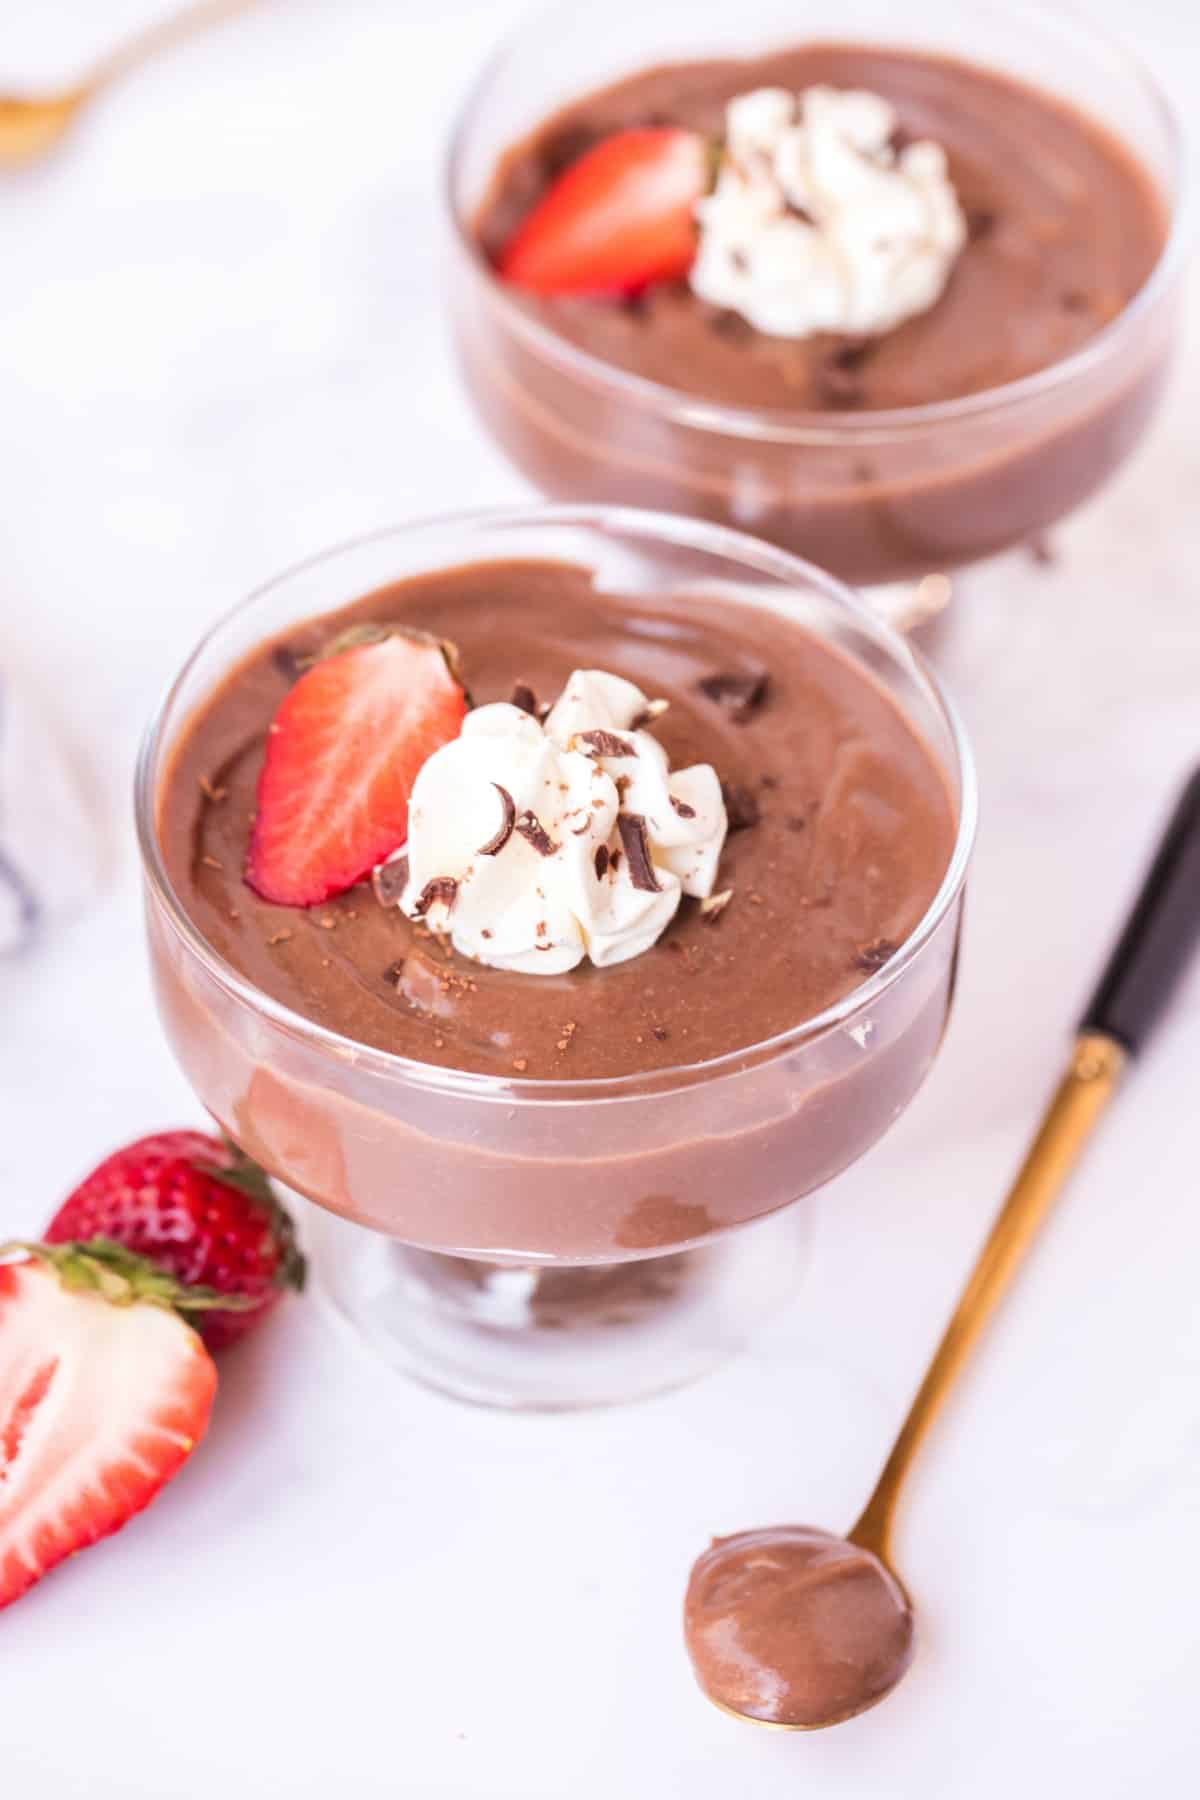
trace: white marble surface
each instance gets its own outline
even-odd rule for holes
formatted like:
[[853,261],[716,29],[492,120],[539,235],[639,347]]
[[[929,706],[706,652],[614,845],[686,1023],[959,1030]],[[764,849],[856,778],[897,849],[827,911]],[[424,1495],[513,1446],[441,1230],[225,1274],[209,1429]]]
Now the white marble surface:
[[[504,1800],[822,1795],[823,1800],[1000,1800],[1014,1792],[1181,1796],[1195,1788],[1200,1647],[1195,1577],[1200,1478],[1200,1217],[1196,1186],[1200,969],[1134,1080],[911,1486],[898,1547],[923,1617],[922,1654],[900,1697],[842,1731],[808,1740],[753,1733],[716,1715],[696,1695],[681,1650],[676,1617],[688,1560],[710,1532],[791,1517],[841,1523],[853,1516],[1026,1136],[1174,786],[1200,749],[1200,592],[1196,571],[1200,358],[1193,344],[1152,440],[1103,499],[1061,533],[1052,570],[1015,558],[972,578],[946,662],[977,743],[985,804],[958,1010],[940,1067],[892,1138],[823,1199],[806,1289],[750,1355],[690,1392],[613,1415],[523,1420],[461,1410],[384,1376],[312,1298],[228,1364],[211,1441],[151,1514],[32,1593],[0,1622],[0,1766],[13,1800],[208,1800],[209,1795]],[[300,554],[413,511],[512,497],[520,485],[474,430],[443,341],[431,218],[438,136],[469,66],[514,10],[509,0],[282,0],[136,79],[96,111],[62,160],[0,183],[0,651],[46,689],[73,733],[110,826],[110,878],[92,908],[28,963],[0,969],[0,1233],[34,1230],[69,1184],[115,1143],[198,1112],[162,1045],[142,954],[128,787],[137,734],[159,686],[212,614]],[[146,0],[45,0],[5,16],[0,76],[52,75],[150,9]],[[1177,91],[1195,96],[1200,50],[1192,0],[1144,0],[1136,26]]]

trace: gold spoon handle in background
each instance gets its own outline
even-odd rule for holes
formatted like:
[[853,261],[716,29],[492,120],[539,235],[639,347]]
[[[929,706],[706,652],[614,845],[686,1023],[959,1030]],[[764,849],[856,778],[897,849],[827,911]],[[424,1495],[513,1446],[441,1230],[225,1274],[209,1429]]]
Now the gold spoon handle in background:
[[67,89],[41,96],[0,96],[0,165],[27,162],[51,149],[63,136],[79,112],[101,90],[153,56],[215,24],[249,9],[260,0],[198,0],[186,9],[151,22],[101,57],[84,77]]
[[921,1442],[944,1402],[957,1373],[996,1308],[1049,1209],[1061,1191],[1114,1092],[1126,1059],[1141,1049],[1200,935],[1200,773],[1197,769],[1180,798],[1138,900],[1081,1024],[1072,1059],[1014,1184],[996,1220],[862,1515],[847,1536],[889,1562],[889,1537],[897,1495]]

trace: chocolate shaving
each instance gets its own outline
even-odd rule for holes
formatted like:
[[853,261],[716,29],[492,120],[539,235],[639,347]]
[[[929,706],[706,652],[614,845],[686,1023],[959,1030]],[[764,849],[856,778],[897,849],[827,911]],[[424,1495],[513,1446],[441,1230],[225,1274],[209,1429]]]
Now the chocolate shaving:
[[636,758],[638,754],[637,748],[622,737],[613,732],[601,729],[597,729],[577,734],[574,742],[587,746],[588,753],[598,758]]
[[761,815],[758,799],[752,790],[744,784],[721,782],[721,790],[727,816],[727,827],[730,834],[754,827],[759,823]]
[[918,139],[913,132],[902,124],[898,124],[892,131],[888,139],[888,147],[897,158]]
[[670,703],[666,698],[651,700],[635,717],[631,722],[630,729],[634,731],[641,730],[652,724],[669,709]]
[[613,850],[610,854],[609,862],[609,866],[613,874],[617,872],[621,859],[621,850]]
[[491,839],[479,847],[477,854],[490,857],[498,855],[508,842],[515,828],[516,814],[515,803],[510,793],[500,783],[492,783],[500,798],[503,810],[502,820],[498,829]]
[[785,214],[811,227],[815,227],[817,223],[815,216],[808,208],[787,196],[784,205]]
[[898,947],[895,942],[885,937],[881,937],[868,944],[861,949],[855,960],[857,968],[870,972],[876,972],[884,966],[895,953]]
[[458,880],[451,877],[436,877],[426,884],[413,909],[414,917],[423,918],[434,904],[441,904],[449,911],[453,906],[458,892]]
[[629,863],[631,883],[635,889],[647,892],[660,892],[661,888],[651,862],[645,817],[635,813],[623,813],[618,816],[617,825]]
[[551,839],[533,811],[527,808],[515,821],[514,828],[541,856],[548,857],[554,854],[558,847]]
[[876,347],[875,342],[870,339],[848,341],[832,353],[829,360],[839,370],[850,372],[860,369],[873,353]]
[[696,815],[695,808],[671,794],[670,801],[673,809],[680,818],[687,820],[694,819]]
[[409,862],[406,854],[400,854],[378,865],[372,872],[371,880],[376,899],[383,906],[398,905],[409,878]]
[[303,671],[307,661],[286,645],[275,645],[271,652],[271,661],[277,672],[290,682],[295,682]]
[[405,959],[401,958],[390,963],[384,973],[384,981],[392,986],[399,987],[405,966]]
[[538,705],[535,693],[530,686],[524,683],[518,683],[514,687],[510,703],[523,712],[536,718],[538,714]]
[[703,678],[697,684],[700,691],[713,702],[727,708],[736,723],[746,723],[765,701],[768,688],[768,673],[764,670],[755,674],[741,673],[734,671],[718,672]]
[[832,354],[816,370],[816,380],[819,396],[826,405],[837,408],[853,408],[864,404],[865,393],[860,377],[860,367],[869,350],[856,345],[847,345]]
[[601,845],[595,850],[594,863],[595,873],[598,880],[603,879],[608,870],[610,859],[609,851],[606,845]]
[[734,898],[734,889],[729,889],[704,898],[699,903],[699,911],[703,918],[711,924],[715,922]]
[[567,123],[538,145],[538,156],[547,186],[592,148],[602,134],[595,127],[580,123]]

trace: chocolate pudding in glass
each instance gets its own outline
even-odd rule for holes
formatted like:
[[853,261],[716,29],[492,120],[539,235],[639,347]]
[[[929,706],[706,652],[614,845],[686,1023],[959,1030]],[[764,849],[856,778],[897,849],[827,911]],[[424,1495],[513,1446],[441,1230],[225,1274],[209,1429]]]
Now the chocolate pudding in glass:
[[[975,803],[969,756],[953,711],[914,654],[834,579],[772,548],[706,523],[613,509],[538,508],[414,524],[335,551],[287,574],[241,605],[198,646],[151,727],[139,772],[138,805],[153,973],[168,1038],[199,1097],[237,1144],[316,1207],[317,1264],[337,1304],[390,1361],[446,1392],[495,1405],[562,1407],[617,1401],[685,1381],[730,1352],[797,1285],[810,1195],[866,1151],[898,1116],[933,1063],[950,1002]],[[365,635],[449,644],[470,708],[416,774],[405,840],[363,878],[311,906],[265,899],[253,861],[266,803],[263,770],[290,694]]]
[[[669,507],[750,530],[859,584],[906,583],[1035,539],[1099,489],[1137,443],[1160,395],[1174,333],[1181,261],[1183,168],[1175,119],[1140,64],[1082,22],[1049,8],[944,0],[899,14],[882,2],[659,0],[601,16],[578,0],[559,0],[499,52],[466,100],[453,141],[447,184],[455,247],[449,290],[461,363],[478,412],[515,463],[547,495]],[[621,283],[614,259],[596,264],[604,289],[539,287],[510,253],[550,192],[597,149],[628,133],[692,134],[708,159],[687,269]]]

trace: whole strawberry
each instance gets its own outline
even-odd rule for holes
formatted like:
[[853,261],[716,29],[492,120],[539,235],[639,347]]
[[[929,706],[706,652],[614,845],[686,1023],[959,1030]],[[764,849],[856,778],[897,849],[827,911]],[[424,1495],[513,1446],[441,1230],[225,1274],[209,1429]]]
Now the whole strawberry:
[[202,1311],[195,1326],[210,1349],[221,1349],[257,1326],[288,1288],[302,1288],[306,1265],[297,1245],[292,1220],[278,1200],[264,1172],[227,1141],[193,1131],[173,1131],[148,1136],[109,1156],[76,1188],[55,1215],[43,1236],[48,1244],[106,1239],[152,1261],[185,1288],[201,1288],[235,1299],[235,1307]]

